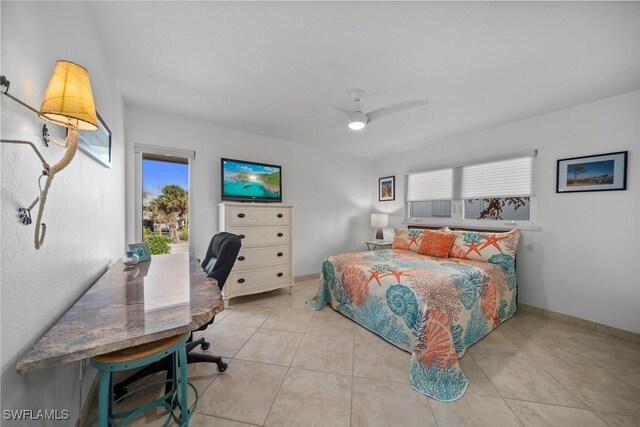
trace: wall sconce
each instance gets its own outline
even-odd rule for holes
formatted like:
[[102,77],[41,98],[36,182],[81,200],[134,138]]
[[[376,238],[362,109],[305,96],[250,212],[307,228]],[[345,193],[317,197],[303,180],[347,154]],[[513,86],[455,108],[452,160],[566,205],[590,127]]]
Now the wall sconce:
[[[40,118],[68,129],[66,143],[60,143],[49,138],[46,126],[43,126],[43,138],[45,142],[52,141],[64,147],[65,152],[62,158],[52,166],[48,164],[35,145],[31,141],[2,139],[1,143],[27,144],[32,148],[42,163],[43,170],[38,182],[40,194],[28,207],[19,209],[21,222],[26,225],[32,224],[30,211],[39,203],[39,208],[35,227],[34,240],[35,248],[39,249],[43,244],[46,232],[46,224],[41,223],[48,192],[55,175],[67,166],[73,158],[77,150],[79,135],[79,130],[94,131],[98,129],[94,102],[88,73],[86,69],[70,61],[58,60],[50,79],[39,111],[8,93],[10,84],[5,76],[0,76],[0,85],[7,88],[1,93],[37,114]],[[44,190],[41,186],[41,179],[46,176]]]

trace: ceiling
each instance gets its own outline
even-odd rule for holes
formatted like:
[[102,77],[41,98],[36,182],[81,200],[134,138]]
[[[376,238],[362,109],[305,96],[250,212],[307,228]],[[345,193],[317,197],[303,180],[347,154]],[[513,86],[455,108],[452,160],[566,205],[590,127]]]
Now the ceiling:
[[[238,2],[95,2],[87,6],[127,104],[194,117],[228,127],[369,158],[428,144],[440,138],[506,123],[611,96],[640,89],[640,3],[463,2],[426,3],[372,2]],[[347,129],[345,114],[329,104],[352,108],[349,93],[356,88],[368,92],[361,104],[365,112],[408,100],[427,99],[430,105],[382,118],[358,132]]]

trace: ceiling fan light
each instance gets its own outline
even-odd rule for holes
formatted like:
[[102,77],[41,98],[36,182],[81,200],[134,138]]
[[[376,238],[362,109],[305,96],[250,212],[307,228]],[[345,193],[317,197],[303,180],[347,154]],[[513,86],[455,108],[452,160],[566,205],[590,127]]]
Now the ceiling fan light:
[[363,129],[366,125],[368,121],[367,117],[364,113],[356,111],[351,114],[349,118],[348,127],[353,130],[359,130]]

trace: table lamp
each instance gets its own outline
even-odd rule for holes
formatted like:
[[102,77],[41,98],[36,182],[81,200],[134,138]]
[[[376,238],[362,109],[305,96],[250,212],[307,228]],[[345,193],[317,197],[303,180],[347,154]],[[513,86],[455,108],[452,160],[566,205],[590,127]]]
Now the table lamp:
[[382,228],[388,226],[388,214],[382,213],[371,213],[371,228],[377,228],[376,233],[376,240],[383,240],[383,232]]

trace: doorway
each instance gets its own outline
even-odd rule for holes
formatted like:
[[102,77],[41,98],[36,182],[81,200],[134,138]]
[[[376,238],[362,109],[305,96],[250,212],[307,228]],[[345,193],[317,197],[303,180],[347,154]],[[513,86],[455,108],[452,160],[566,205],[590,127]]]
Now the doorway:
[[136,240],[146,242],[152,255],[186,252],[193,252],[193,245],[190,238],[193,234],[191,215],[193,204],[193,195],[190,186],[194,153],[188,151],[136,145],[136,188]]

